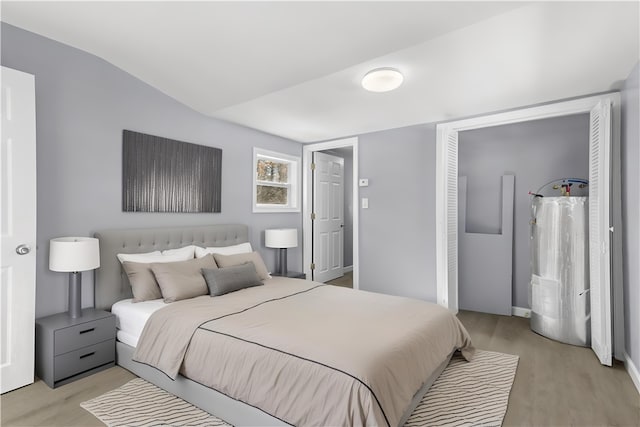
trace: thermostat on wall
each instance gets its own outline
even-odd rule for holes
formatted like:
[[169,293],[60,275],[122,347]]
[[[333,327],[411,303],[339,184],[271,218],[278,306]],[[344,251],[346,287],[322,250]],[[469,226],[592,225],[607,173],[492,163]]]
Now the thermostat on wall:
[[359,185],[360,187],[364,187],[369,185],[369,183],[368,179],[364,178],[360,179],[359,180]]

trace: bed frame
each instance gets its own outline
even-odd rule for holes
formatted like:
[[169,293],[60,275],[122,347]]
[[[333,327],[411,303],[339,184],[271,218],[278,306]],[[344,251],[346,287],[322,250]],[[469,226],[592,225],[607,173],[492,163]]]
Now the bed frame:
[[[227,246],[248,242],[248,226],[239,224],[143,229],[113,230],[96,232],[94,236],[100,240],[100,250],[101,266],[95,272],[94,307],[110,311],[115,302],[132,297],[131,287],[115,254],[122,253],[139,253],[178,248],[192,244],[204,247]],[[235,426],[280,426],[289,424],[255,407],[232,398],[218,391],[179,375],[175,381],[154,368],[132,361],[134,348],[121,342],[116,341],[116,363],[140,377]],[[410,409],[401,421],[401,427],[429,388],[448,364],[451,354],[432,375],[414,397]]]
[[[101,266],[95,272],[94,307],[108,311],[115,302],[132,297],[131,287],[116,254],[121,253],[139,253],[178,248],[192,244],[204,247],[227,246],[248,242],[248,226],[233,224],[186,227],[118,230],[101,231],[94,234],[100,241],[100,250]],[[287,424],[258,409],[231,398],[217,391],[190,380],[180,375],[175,382],[154,368],[132,361],[134,348],[121,342],[116,342],[116,363],[140,377],[208,412],[234,425],[250,425],[281,426]]]

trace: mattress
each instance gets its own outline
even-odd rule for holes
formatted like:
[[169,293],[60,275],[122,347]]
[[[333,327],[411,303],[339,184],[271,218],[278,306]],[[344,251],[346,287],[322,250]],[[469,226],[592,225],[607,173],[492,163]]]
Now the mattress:
[[120,341],[132,347],[136,347],[141,334],[148,319],[154,312],[168,305],[161,299],[152,300],[148,301],[133,303],[131,298],[117,302],[113,305],[111,311],[116,316],[117,338]]

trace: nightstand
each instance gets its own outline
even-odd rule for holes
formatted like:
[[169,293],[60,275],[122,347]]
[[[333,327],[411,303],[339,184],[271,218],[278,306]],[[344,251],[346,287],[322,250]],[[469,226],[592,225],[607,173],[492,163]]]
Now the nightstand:
[[[306,274],[304,273],[292,271],[288,271],[286,277],[291,278],[307,279],[306,278]],[[275,276],[283,276],[279,273],[273,273],[270,275]]]
[[36,319],[36,373],[49,387],[54,388],[111,367],[115,365],[115,348],[116,326],[115,316],[111,313],[92,308],[82,309],[82,317],[72,319],[67,312]]

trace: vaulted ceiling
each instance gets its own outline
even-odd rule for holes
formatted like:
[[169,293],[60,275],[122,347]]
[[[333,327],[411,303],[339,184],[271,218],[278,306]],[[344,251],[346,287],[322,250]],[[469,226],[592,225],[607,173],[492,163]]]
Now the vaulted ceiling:
[[[117,66],[203,114],[303,142],[327,140],[380,130],[462,117],[616,89],[639,60],[639,2],[625,2],[236,2],[20,2],[2,1],[2,21],[87,51]],[[370,68],[395,67],[406,76],[399,90],[385,93],[368,93],[359,85],[362,77]]]

